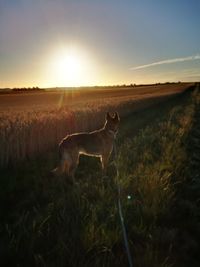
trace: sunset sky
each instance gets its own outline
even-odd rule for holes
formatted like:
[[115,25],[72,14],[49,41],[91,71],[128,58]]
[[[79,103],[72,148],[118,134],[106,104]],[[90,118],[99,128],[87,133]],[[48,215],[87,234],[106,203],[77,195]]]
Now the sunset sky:
[[138,83],[148,83],[174,81],[200,81],[200,0],[169,0],[165,1],[155,0],[59,0],[0,0],[0,88],[13,87],[37,86],[41,87],[102,85]]

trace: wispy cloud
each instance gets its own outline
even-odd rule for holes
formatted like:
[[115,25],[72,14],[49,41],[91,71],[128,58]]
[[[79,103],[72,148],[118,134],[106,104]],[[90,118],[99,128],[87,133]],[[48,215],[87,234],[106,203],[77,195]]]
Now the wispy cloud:
[[135,70],[147,68],[154,66],[166,64],[170,64],[180,62],[189,61],[198,60],[200,59],[200,55],[198,54],[196,55],[186,57],[170,59],[163,60],[161,61],[155,62],[148,64],[138,66],[134,67],[131,67],[130,70]]

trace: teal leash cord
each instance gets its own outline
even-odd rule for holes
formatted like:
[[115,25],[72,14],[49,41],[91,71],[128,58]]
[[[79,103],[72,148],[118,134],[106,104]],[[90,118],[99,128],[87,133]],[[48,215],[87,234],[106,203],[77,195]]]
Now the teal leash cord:
[[126,228],[125,225],[122,209],[121,200],[121,190],[119,180],[119,172],[116,160],[117,157],[116,144],[114,139],[113,149],[114,151],[114,163],[117,173],[116,177],[117,182],[118,194],[118,206],[120,221],[121,223],[123,236],[124,240],[125,248],[127,253],[129,265],[131,267],[133,267],[133,264],[131,255],[128,241]]

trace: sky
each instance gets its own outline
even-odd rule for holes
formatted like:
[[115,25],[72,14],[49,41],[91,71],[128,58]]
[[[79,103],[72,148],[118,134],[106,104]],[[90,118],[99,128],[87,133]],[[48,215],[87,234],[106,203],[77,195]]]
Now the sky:
[[200,0],[170,0],[166,1],[154,0],[44,0],[0,0],[0,88],[9,87],[29,87],[36,86],[43,87],[107,85],[136,83],[137,84],[182,81],[200,81]]

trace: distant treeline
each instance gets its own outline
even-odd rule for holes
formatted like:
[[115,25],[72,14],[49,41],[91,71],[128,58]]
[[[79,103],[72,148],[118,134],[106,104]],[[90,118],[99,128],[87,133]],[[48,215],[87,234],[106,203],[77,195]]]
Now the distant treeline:
[[76,89],[103,89],[120,88],[129,88],[133,87],[150,86],[162,85],[171,84],[176,84],[183,83],[179,81],[177,82],[167,82],[163,83],[157,82],[159,83],[145,84],[139,84],[133,83],[129,84],[109,85],[104,85],[88,86],[72,87],[61,87],[47,88],[45,88],[49,90],[54,89],[67,89],[71,90]]
[[37,92],[42,90],[43,91],[45,90],[38,87],[24,87],[22,88],[0,88],[0,94],[15,93],[30,92]]
[[[167,82],[163,83],[157,82],[159,83],[145,84],[138,84],[134,83],[128,84],[112,85],[108,85],[102,86],[104,85],[96,86],[86,86],[80,87],[77,89],[104,89],[121,88],[132,88],[144,86],[146,87],[147,86],[155,86],[159,85],[174,84],[178,84],[182,82],[179,81],[177,82]],[[73,89],[71,86],[69,89]],[[59,89],[58,87],[57,89]]]
[[133,87],[150,86],[162,85],[171,84],[176,84],[181,83],[180,81],[178,82],[169,82],[161,83],[143,84],[137,84],[133,83],[129,84],[111,85],[107,85],[103,86],[104,85],[90,86],[71,87],[63,87],[45,88],[39,88],[38,86],[34,87],[29,87],[17,88],[19,87],[13,88],[0,88],[0,94],[9,93],[33,92],[43,91],[48,90],[61,90],[66,89],[70,90],[79,89],[102,89],[121,88],[129,88]]
[[29,91],[32,91],[45,90],[38,87],[26,87],[28,88],[24,87],[22,88],[16,88],[10,89],[15,92],[17,91],[18,92],[22,92],[27,91],[25,92]]
[[120,87],[124,88],[122,87],[133,87],[148,86],[162,85],[169,84],[173,84],[182,83],[179,81],[177,82],[167,82],[163,83],[157,82],[159,83],[145,84],[138,84],[134,83],[128,84],[115,85],[103,86],[94,86],[95,89],[95,87],[98,88],[106,88],[117,87],[121,88]]

